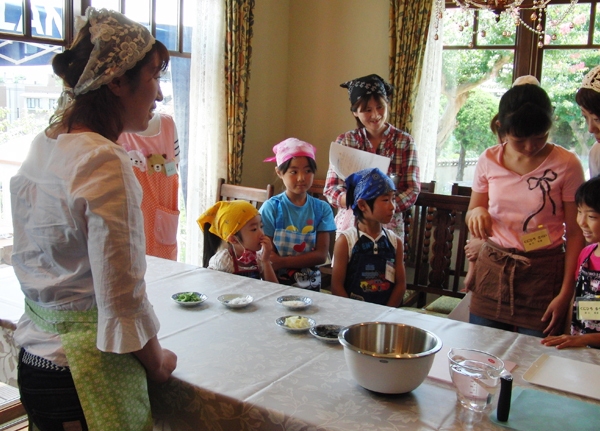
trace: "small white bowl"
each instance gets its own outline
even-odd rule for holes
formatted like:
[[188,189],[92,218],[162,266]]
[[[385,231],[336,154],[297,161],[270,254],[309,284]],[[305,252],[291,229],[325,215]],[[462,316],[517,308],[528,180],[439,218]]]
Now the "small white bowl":
[[309,331],[314,337],[324,342],[329,343],[339,343],[338,335],[343,326],[332,324],[322,324],[311,327]]
[[[304,332],[308,330],[316,324],[315,320],[311,318],[303,316],[293,315],[289,315],[287,316],[283,316],[276,319],[276,324],[282,328],[287,330],[291,332]],[[285,322],[288,317],[301,317],[307,319],[309,326],[304,327],[302,328],[294,328],[286,325]]]
[[226,294],[218,297],[217,300],[226,307],[234,309],[244,308],[254,301],[252,295],[234,294]]
[[287,295],[285,296],[281,296],[277,298],[277,302],[287,308],[291,310],[297,310],[304,309],[310,306],[313,302],[311,298],[303,296],[291,295]]
[[[209,298],[204,294],[202,294],[198,292],[179,292],[174,294],[171,297],[174,302],[184,307],[193,307],[197,306],[201,304]],[[186,293],[193,293],[197,295],[200,299],[199,301],[181,301],[177,299],[179,295],[183,294]]]

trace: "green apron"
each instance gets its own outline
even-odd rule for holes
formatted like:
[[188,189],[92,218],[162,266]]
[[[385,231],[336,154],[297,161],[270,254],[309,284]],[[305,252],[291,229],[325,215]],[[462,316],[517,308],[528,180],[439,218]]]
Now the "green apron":
[[145,369],[134,355],[102,352],[96,347],[97,327],[97,309],[86,311],[74,311],[52,310],[40,307],[26,297],[25,302],[26,313],[33,322],[45,331],[60,335],[63,346],[88,427],[90,431],[149,431],[153,428]]

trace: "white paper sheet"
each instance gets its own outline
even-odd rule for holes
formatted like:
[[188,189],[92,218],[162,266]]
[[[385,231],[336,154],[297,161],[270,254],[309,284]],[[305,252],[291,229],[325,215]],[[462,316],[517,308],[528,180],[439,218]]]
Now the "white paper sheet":
[[389,158],[332,142],[330,146],[329,161],[336,173],[341,179],[345,179],[351,174],[364,169],[377,167],[383,172],[387,174],[389,168],[390,162]]
[[523,375],[523,379],[528,382],[551,388],[600,400],[600,366],[560,357],[542,354]]

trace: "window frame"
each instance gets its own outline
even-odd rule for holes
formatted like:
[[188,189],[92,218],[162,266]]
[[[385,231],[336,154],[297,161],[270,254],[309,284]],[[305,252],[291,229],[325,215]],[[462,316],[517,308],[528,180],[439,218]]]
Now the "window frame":
[[[175,2],[177,7],[177,50],[169,50],[170,55],[177,57],[191,58],[191,52],[184,52],[183,48],[184,28],[183,17],[184,3],[186,0],[169,0]],[[156,37],[156,0],[148,0],[150,9],[150,24],[151,34]],[[81,14],[82,15],[91,4],[91,0],[81,0],[78,2],[74,0],[75,3],[79,3]],[[125,13],[127,12],[127,0],[119,0],[119,8],[118,12]],[[187,0],[191,2],[197,0]]]
[[[64,21],[63,38],[51,38],[35,36],[32,35],[31,17],[31,0],[23,0],[23,33],[22,35],[0,31],[0,39],[29,43],[41,43],[65,47],[69,46],[75,37],[73,24],[76,16],[81,16],[85,14],[85,10],[91,5],[91,0],[63,0],[63,9]],[[173,51],[169,50],[170,55],[177,57],[191,58],[191,53],[183,51],[183,37],[184,33],[183,18],[183,14],[184,0],[176,0],[178,10],[177,35],[177,50]],[[150,4],[151,32],[153,36],[156,36],[156,0],[148,0]],[[119,7],[119,12],[126,10],[127,0],[120,0]]]
[[[514,51],[513,81],[517,77],[525,75],[533,75],[541,82],[543,72],[542,68],[544,51],[547,50],[600,49],[600,44],[593,44],[593,26],[596,18],[599,0],[579,0],[577,4],[591,4],[590,15],[590,23],[587,43],[574,45],[544,45],[541,49],[538,45],[538,36],[521,25],[516,29],[515,40],[515,45],[478,45],[474,34],[472,41],[473,47],[462,45],[444,46],[443,50],[464,49],[492,49],[496,50],[509,49]],[[521,19],[528,25],[533,26],[531,18],[531,10],[520,10]],[[446,9],[457,9],[456,3],[452,0],[445,0],[445,5]],[[570,4],[570,0],[552,0],[551,5]],[[532,0],[526,0],[522,7],[525,8],[532,6]],[[546,24],[544,15],[543,20],[544,28]]]

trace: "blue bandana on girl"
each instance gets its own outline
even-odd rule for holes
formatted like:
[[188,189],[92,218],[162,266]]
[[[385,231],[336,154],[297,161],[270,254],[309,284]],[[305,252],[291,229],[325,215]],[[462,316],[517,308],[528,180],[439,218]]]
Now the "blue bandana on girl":
[[382,195],[396,190],[394,183],[391,179],[378,168],[371,168],[362,170],[352,174],[345,180],[347,188],[347,192],[346,199],[348,208],[357,209],[359,199],[370,200]]

